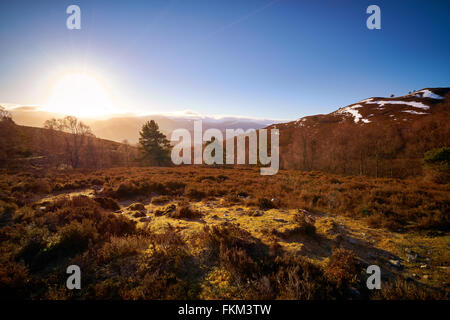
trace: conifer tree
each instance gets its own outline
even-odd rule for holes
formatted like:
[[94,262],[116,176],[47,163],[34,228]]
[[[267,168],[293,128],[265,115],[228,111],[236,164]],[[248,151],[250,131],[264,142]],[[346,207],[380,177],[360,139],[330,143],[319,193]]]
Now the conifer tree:
[[159,131],[159,127],[157,123],[153,120],[152,120],[145,123],[142,128],[140,132],[139,145],[140,143],[139,149],[142,155],[141,159],[145,164],[150,165],[161,166],[170,164],[170,155],[171,147],[169,141],[164,134]]

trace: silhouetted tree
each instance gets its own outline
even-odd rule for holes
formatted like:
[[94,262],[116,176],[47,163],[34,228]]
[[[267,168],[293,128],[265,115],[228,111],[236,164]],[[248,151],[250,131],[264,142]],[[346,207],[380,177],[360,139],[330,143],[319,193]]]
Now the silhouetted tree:
[[124,160],[124,161],[127,167],[129,167],[130,148],[130,145],[127,139],[124,139],[122,142],[120,149],[123,154]]
[[81,150],[87,142],[87,138],[94,136],[91,131],[90,127],[86,125],[75,117],[71,116],[66,116],[65,118],[59,119],[55,119],[55,118],[45,121],[44,128],[54,131],[58,131],[68,133],[71,135],[64,135],[66,143],[66,155],[68,159],[69,163],[73,168],[77,168],[79,166]]
[[10,112],[6,110],[3,106],[0,106],[0,121],[5,121],[5,120],[7,121],[12,120]]
[[152,120],[145,123],[142,128],[140,132],[139,145],[140,143],[139,149],[141,153],[141,159],[145,164],[150,165],[155,165],[159,166],[168,165],[170,162],[170,153],[171,149],[169,141],[164,134],[159,131],[159,127],[157,123],[153,120]]

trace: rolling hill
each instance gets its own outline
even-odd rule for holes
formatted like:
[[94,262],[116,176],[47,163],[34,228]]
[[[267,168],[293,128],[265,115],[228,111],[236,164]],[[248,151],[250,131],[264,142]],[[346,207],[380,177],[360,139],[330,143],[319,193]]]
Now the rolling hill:
[[97,138],[91,135],[76,135],[69,133],[34,127],[22,126],[16,124],[10,119],[2,119],[0,122],[0,167],[13,168],[21,168],[28,167],[41,168],[45,167],[68,168],[100,168],[122,166],[127,166],[132,164],[137,154],[137,148],[132,146],[104,139]]
[[426,88],[403,96],[390,98],[372,97],[341,108],[328,114],[308,116],[287,123],[271,125],[267,128],[276,128],[280,130],[280,165],[286,169],[319,170],[335,173],[398,177],[414,176],[422,173],[420,160],[426,150],[450,145],[450,88]]

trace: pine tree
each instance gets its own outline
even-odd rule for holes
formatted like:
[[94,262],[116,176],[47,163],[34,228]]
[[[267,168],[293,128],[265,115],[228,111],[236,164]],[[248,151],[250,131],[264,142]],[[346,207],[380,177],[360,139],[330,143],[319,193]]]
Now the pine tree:
[[159,131],[159,127],[157,123],[153,120],[146,122],[143,126],[140,132],[140,136],[139,140],[140,146],[139,148],[142,156],[141,160],[148,165],[154,165],[159,166],[168,165],[170,162],[170,155],[171,147],[169,141],[164,134]]

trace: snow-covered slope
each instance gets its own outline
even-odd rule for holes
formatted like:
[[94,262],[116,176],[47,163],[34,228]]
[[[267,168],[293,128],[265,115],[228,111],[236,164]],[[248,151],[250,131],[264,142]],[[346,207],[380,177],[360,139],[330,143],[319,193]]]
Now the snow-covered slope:
[[276,127],[290,126],[299,127],[313,127],[317,126],[317,121],[328,122],[341,122],[350,121],[356,124],[363,125],[372,123],[375,121],[408,121],[417,117],[429,115],[433,113],[433,106],[443,101],[446,94],[450,93],[450,88],[426,88],[403,96],[387,98],[379,97],[373,97],[362,100],[354,104],[340,108],[332,113],[326,115],[306,116],[295,121],[280,125]]

